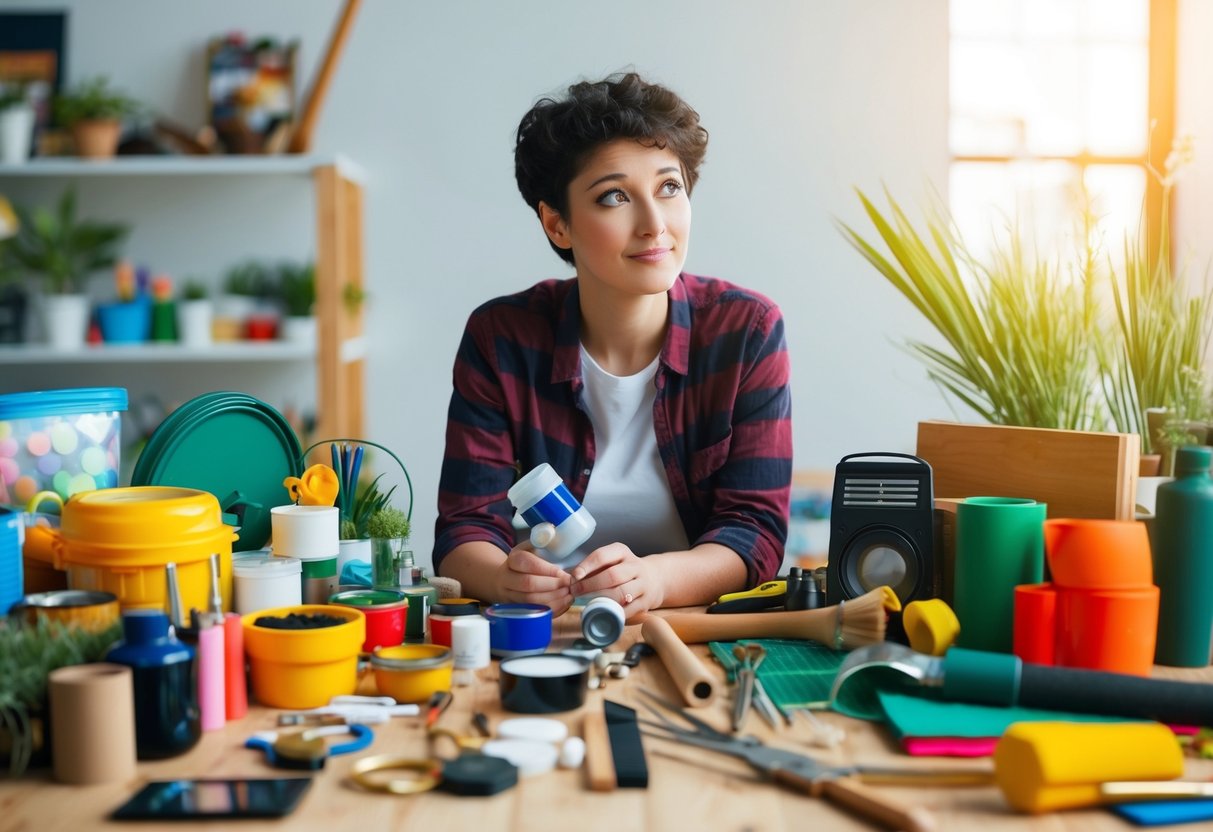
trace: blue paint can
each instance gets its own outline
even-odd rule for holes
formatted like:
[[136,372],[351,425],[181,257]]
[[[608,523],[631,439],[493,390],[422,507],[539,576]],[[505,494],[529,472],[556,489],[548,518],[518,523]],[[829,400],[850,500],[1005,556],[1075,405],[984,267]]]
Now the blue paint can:
[[519,603],[502,603],[490,606],[484,613],[490,624],[490,649],[493,657],[504,658],[543,653],[551,642],[552,634],[552,609],[546,605]]

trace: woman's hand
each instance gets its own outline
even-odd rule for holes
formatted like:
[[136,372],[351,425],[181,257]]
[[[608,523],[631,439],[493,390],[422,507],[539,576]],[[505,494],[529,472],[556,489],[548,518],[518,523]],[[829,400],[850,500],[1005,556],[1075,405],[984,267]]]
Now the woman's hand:
[[594,550],[572,570],[571,596],[575,597],[593,593],[612,597],[623,606],[626,619],[630,620],[642,613],[662,606],[665,595],[665,588],[653,563],[635,555],[629,547],[621,543],[612,543]]
[[551,607],[553,616],[557,617],[569,609],[575,597],[570,591],[571,577],[568,573],[535,554],[528,542],[513,548],[501,565],[496,576],[497,597],[508,602],[542,604]]

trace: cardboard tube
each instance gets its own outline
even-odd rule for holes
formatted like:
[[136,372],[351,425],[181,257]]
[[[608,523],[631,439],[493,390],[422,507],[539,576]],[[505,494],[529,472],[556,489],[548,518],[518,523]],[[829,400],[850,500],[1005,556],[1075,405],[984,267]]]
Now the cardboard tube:
[[132,780],[136,773],[136,756],[133,681],[131,668],[119,664],[97,663],[59,668],[48,675],[48,685],[52,729],[54,778],[62,782],[81,785]]
[[651,615],[642,624],[642,639],[657,651],[680,694],[688,706],[695,707],[706,706],[713,701],[716,691],[713,679],[696,656],[679,638],[664,618]]

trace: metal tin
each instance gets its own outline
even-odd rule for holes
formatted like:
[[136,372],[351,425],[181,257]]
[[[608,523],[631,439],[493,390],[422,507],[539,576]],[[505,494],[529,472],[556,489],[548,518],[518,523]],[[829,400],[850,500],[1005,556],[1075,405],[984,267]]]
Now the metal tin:
[[432,605],[429,618],[430,641],[435,644],[453,647],[452,623],[457,617],[478,616],[480,612],[479,602],[472,599],[460,598],[458,599],[448,599]]
[[504,603],[491,605],[484,613],[490,624],[490,644],[492,656],[503,658],[532,655],[542,653],[552,641],[552,610],[546,605],[518,603]]
[[584,705],[591,663],[587,660],[555,654],[516,657],[500,661],[499,689],[502,707],[510,711],[521,713],[553,713],[573,710]]
[[362,611],[366,619],[366,638],[363,644],[363,652],[373,652],[377,647],[400,645],[404,639],[407,600],[403,592],[383,589],[356,589],[335,593],[328,599],[329,603],[355,607]]

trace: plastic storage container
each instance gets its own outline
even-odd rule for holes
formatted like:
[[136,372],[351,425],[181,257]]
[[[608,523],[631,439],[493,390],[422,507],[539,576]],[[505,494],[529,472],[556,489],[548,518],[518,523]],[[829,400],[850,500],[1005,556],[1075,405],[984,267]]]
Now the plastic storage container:
[[220,583],[224,610],[231,610],[232,580],[232,543],[236,537],[233,528],[223,523],[218,501],[212,494],[192,489],[161,487],[110,488],[76,495],[64,504],[61,528],[48,534],[55,568],[66,570],[70,588],[113,592],[124,608],[166,608],[165,564],[176,563],[183,609],[207,609],[210,595],[210,555],[217,553],[220,559]]
[[1155,661],[1161,665],[1203,667],[1209,664],[1211,635],[1213,627],[1213,547],[1213,480],[1210,476],[1213,449],[1203,446],[1179,448],[1175,462],[1176,480],[1158,488],[1155,520],[1152,529],[1154,579],[1161,592]]
[[120,462],[121,412],[127,410],[127,391],[122,388],[77,388],[0,395],[0,503],[24,504],[40,491],[52,491],[64,499],[78,493],[117,486]]
[[301,581],[302,565],[297,558],[277,557],[262,552],[233,558],[234,610],[242,615],[265,609],[298,605],[302,603]]

